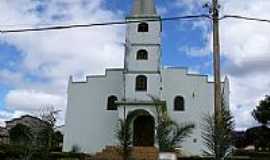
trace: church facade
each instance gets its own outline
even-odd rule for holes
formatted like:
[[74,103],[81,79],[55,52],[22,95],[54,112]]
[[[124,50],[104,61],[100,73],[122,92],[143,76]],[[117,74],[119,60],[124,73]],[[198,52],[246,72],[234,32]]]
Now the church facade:
[[[205,114],[212,114],[214,109],[214,83],[208,81],[207,75],[189,74],[187,68],[164,68],[161,64],[161,39],[162,25],[153,0],[134,0],[134,5],[130,16],[126,18],[127,24],[124,64],[124,68],[116,69],[107,69],[105,75],[87,76],[85,81],[79,82],[75,82],[70,78],[68,86],[68,96],[64,140],[64,151],[71,151],[74,146],[78,147],[81,152],[92,153],[100,151],[107,145],[116,145],[115,131],[119,119],[124,119],[125,117],[132,116],[133,146],[154,146],[158,147],[155,136],[156,132],[157,119],[154,98],[166,103],[168,113],[171,118],[178,123],[192,122],[196,126],[191,137],[187,138],[182,145],[185,153],[199,155],[204,147],[201,136],[202,128],[202,120]],[[227,77],[222,84],[224,93],[225,102],[229,105],[229,83]],[[151,21],[154,19],[158,21]]]

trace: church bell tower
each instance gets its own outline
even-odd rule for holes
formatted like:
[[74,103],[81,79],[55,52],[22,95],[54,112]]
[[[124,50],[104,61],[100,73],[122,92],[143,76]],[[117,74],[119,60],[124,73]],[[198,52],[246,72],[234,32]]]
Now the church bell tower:
[[151,96],[155,97],[160,98],[161,90],[160,62],[161,48],[161,24],[160,17],[157,13],[155,5],[154,0],[134,0],[133,8],[130,14],[125,20],[128,22],[127,26],[126,39],[125,60],[124,64],[125,72],[125,100],[134,102],[142,101],[149,101]]

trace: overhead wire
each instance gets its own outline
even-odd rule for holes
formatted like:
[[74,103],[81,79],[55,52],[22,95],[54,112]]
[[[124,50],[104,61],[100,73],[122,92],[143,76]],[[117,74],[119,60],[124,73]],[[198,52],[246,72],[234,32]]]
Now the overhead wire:
[[250,21],[265,22],[270,23],[270,19],[266,19],[251,17],[249,17],[237,15],[225,15],[221,17],[220,20],[226,19],[229,18],[240,19]]
[[[4,34],[5,33],[11,33],[30,32],[48,31],[55,30],[59,30],[77,28],[86,28],[102,26],[121,25],[132,23],[150,22],[161,21],[173,21],[182,20],[207,19],[211,19],[213,18],[209,15],[205,14],[200,14],[202,15],[189,15],[185,16],[167,17],[163,18],[143,19],[139,20],[119,21],[114,21],[101,23],[81,24],[60,25],[54,26],[45,27],[29,28],[9,29],[5,29],[1,30],[0,28],[0,33]],[[270,23],[270,20],[268,19],[263,19],[259,18],[242,16],[238,15],[225,15],[218,19],[221,20],[219,21],[230,18],[251,21],[263,22]],[[14,26],[16,25],[11,25]]]
[[57,26],[44,27],[32,28],[28,28],[14,29],[0,30],[0,33],[11,33],[28,32],[49,31],[52,30],[59,30],[75,28],[87,28],[99,26],[121,25],[125,24],[134,23],[148,22],[163,21],[167,21],[184,20],[188,20],[204,18],[211,18],[209,17],[211,16],[202,14],[203,15],[192,15],[173,17],[158,18],[150,19],[135,20],[125,21],[116,21],[100,23],[82,24],[61,25]]

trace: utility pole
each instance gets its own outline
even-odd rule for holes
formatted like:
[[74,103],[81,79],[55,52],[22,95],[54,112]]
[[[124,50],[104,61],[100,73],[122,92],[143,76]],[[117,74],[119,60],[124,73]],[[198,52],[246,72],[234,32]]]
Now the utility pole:
[[220,49],[219,30],[219,9],[218,0],[212,0],[213,10],[212,19],[213,17],[213,58],[214,76],[214,80],[215,84],[214,88],[215,92],[214,105],[215,103],[215,114],[216,114],[220,113],[221,105],[221,88],[220,63]]
[[[219,131],[218,127],[220,118],[221,104],[222,99],[221,94],[221,89],[220,62],[220,49],[219,30],[219,7],[218,0],[212,0],[212,13],[213,33],[213,54],[214,82],[214,104],[215,128],[215,132],[216,136],[215,137],[219,136],[218,129]],[[216,160],[220,160],[221,158],[221,156],[219,152],[221,147],[219,142],[216,141],[215,147],[216,153]]]

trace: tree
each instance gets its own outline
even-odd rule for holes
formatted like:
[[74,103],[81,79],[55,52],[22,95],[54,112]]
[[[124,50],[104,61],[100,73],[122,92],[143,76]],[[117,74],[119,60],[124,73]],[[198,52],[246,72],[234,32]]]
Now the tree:
[[16,124],[16,126],[10,129],[9,133],[10,143],[16,147],[21,147],[23,148],[22,152],[23,151],[19,156],[20,156],[20,159],[25,160],[30,160],[32,157],[35,151],[34,150],[34,146],[33,148],[35,136],[33,130],[29,127],[25,125],[18,123],[20,124]]
[[20,145],[30,145],[32,142],[33,138],[33,134],[31,128],[25,125],[21,124],[17,124],[16,126],[11,129],[10,128],[9,135],[11,144]]
[[252,111],[252,117],[253,115],[254,119],[260,123],[265,126],[268,124],[269,124],[270,120],[270,96],[268,95],[266,95],[264,99],[260,101],[259,105],[255,107],[257,108]]
[[168,114],[167,113],[167,107],[165,103],[159,100],[152,97],[153,100],[156,105],[157,119],[157,135],[156,137],[158,141],[159,146],[159,150],[163,152],[174,151],[177,147],[181,147],[181,143],[183,142],[185,138],[189,137],[192,133],[192,132],[195,127],[195,125],[191,123],[183,123],[179,125],[175,121],[171,120]]
[[61,152],[62,150],[63,138],[63,134],[59,131],[55,131],[57,132],[54,132],[53,140],[53,144],[54,148],[51,148],[55,151],[57,151]]
[[233,141],[233,146],[239,149],[242,149],[246,147],[251,144],[245,131],[233,131],[232,135]]
[[132,132],[130,124],[131,124],[131,119],[129,118],[127,118],[123,120],[121,118],[119,121],[119,126],[116,131],[116,138],[118,139],[120,146],[120,150],[121,148],[120,154],[122,155],[123,159],[124,160],[128,160],[129,156],[130,156],[132,141]]
[[263,125],[261,126],[254,127],[247,129],[246,133],[247,141],[250,144],[248,145],[253,145],[255,146],[255,150],[260,151],[269,151],[270,147],[270,136],[269,138],[270,133],[270,129],[266,126]]
[[219,160],[218,156],[224,159],[228,158],[231,154],[233,141],[232,135],[234,127],[234,124],[233,117],[230,112],[226,107],[224,101],[221,106],[221,111],[216,120],[214,115],[206,115],[204,118],[204,122],[202,136],[205,145],[207,149],[203,151],[206,155],[210,156],[214,156],[216,160]]
[[180,143],[184,142],[184,139],[190,136],[191,133],[192,135],[192,131],[195,127],[195,125],[193,124],[182,124],[180,125],[175,122],[171,120],[168,119],[164,121],[163,120],[158,123],[157,130],[157,137],[159,145],[159,150],[162,152],[167,152],[176,151],[174,150],[178,147],[181,147]]
[[56,124],[57,120],[57,116],[61,110],[56,110],[54,106],[47,106],[43,108],[42,107],[41,114],[40,116],[43,121],[48,123],[49,127],[54,129],[57,128]]
[[43,126],[41,126],[37,139],[39,140],[37,140],[40,147],[45,148],[49,151],[55,148],[58,148],[59,144],[55,142],[61,141],[59,140],[58,134],[60,133],[55,132],[56,127],[57,128],[56,124],[57,120],[57,115],[60,111],[61,110],[57,110],[52,106],[47,106],[46,108],[45,106],[41,112],[41,119],[47,124]]
[[37,145],[42,148],[45,148],[50,150],[52,145],[52,142],[54,131],[53,129],[47,126],[43,126],[40,130],[37,136]]

